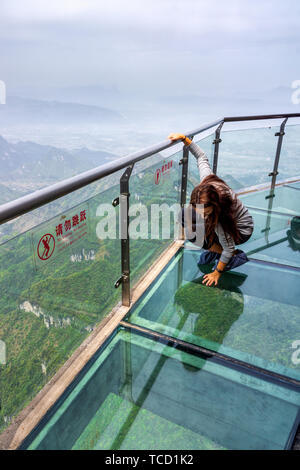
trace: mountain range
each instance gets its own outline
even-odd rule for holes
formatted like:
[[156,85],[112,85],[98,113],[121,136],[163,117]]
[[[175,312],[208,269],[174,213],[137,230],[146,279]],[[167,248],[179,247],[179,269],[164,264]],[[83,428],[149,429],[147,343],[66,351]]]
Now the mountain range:
[[106,123],[111,122],[116,123],[124,121],[124,117],[116,111],[104,107],[91,105],[58,101],[48,101],[36,99],[26,98],[15,96],[8,96],[5,105],[0,106],[0,125],[6,126],[11,125],[18,125],[26,123],[42,125],[49,124],[58,124],[69,125],[81,123],[87,124],[88,123]]
[[26,142],[10,143],[1,136],[0,137],[0,203],[6,202],[30,191],[43,187],[100,165],[119,157],[109,152],[99,151],[93,151],[86,148],[77,149],[72,151],[62,149],[47,145],[42,145],[31,142]]

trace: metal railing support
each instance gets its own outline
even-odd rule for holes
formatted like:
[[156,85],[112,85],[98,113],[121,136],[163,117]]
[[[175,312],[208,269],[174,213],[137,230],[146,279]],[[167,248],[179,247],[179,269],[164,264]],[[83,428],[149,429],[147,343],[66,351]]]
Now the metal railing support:
[[289,118],[285,118],[280,127],[280,131],[274,135],[279,138],[278,139],[277,147],[276,151],[276,155],[275,157],[273,171],[268,175],[272,177],[271,186],[271,190],[274,189],[278,172],[279,161],[282,147],[282,144],[283,138],[285,134],[285,126],[288,119]]
[[217,172],[218,159],[219,151],[219,145],[222,141],[222,139],[220,137],[221,130],[223,126],[224,122],[222,122],[218,127],[216,130],[215,134],[215,138],[213,142],[214,146],[214,152],[213,169],[213,173],[216,174]]
[[[181,192],[180,203],[182,209],[186,203],[187,186],[188,174],[188,168],[189,150],[187,146],[183,146],[183,157],[178,164],[182,165],[181,189]],[[184,229],[182,226],[181,231],[181,235],[180,239],[184,240]]]
[[285,127],[288,117],[286,117],[282,123],[281,122],[280,131],[275,134],[275,137],[278,137],[278,141],[277,146],[276,153],[274,161],[273,170],[268,176],[272,176],[270,192],[266,197],[266,199],[269,199],[268,208],[268,213],[266,223],[266,227],[260,231],[265,234],[265,238],[267,243],[269,243],[269,236],[271,221],[273,202],[275,195],[275,187],[277,175],[279,174],[278,169],[280,157],[282,146],[283,138],[285,134]]
[[130,306],[130,253],[129,230],[129,199],[130,195],[129,190],[129,181],[134,164],[131,164],[126,170],[120,178],[120,197],[115,199],[112,204],[115,206],[120,205],[119,227],[121,243],[121,265],[122,275],[115,283],[115,287],[118,288],[122,283],[122,305],[126,306]]

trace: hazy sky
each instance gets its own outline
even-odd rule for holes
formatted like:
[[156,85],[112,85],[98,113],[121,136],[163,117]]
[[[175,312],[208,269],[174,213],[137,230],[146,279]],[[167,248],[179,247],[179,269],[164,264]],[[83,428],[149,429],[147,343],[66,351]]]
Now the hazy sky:
[[116,87],[122,92],[131,92],[155,94],[193,93],[204,94],[248,93],[267,90],[280,86],[290,86],[292,81],[300,78],[299,64],[300,0],[74,0],[0,0],[0,78],[6,82],[8,94],[25,87],[44,87],[94,85]]

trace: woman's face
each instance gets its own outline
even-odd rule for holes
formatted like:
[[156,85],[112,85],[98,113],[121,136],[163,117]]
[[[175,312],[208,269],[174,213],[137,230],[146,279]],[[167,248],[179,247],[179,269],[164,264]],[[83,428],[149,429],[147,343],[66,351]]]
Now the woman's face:
[[211,215],[213,211],[213,207],[214,206],[210,205],[206,207],[204,207],[204,215],[205,217]]
[[197,211],[200,215],[200,216],[205,218],[209,216],[213,211],[213,206],[205,207],[203,206],[202,208],[196,207],[196,213]]
[[200,204],[204,204],[202,205],[204,206],[202,210],[204,211],[204,217],[206,217],[212,214],[213,210],[213,205],[211,205],[208,201],[203,199],[204,200],[200,200]]

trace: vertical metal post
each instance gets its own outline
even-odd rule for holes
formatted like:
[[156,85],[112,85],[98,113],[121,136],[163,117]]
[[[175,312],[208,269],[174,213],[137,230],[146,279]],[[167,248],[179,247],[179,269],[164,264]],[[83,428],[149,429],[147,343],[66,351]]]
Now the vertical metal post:
[[[178,164],[182,165],[181,189],[181,192],[180,203],[182,209],[186,203],[187,184],[188,174],[188,165],[189,151],[188,147],[184,145],[183,150],[183,157]],[[184,228],[182,227],[181,231],[181,235],[180,239],[184,240]]]
[[121,280],[122,286],[122,304],[125,306],[130,306],[130,261],[129,238],[129,199],[130,195],[129,190],[129,181],[132,171],[134,165],[130,165],[123,174],[120,179],[120,227],[121,249],[121,262],[122,276]]
[[224,123],[223,121],[216,130],[215,134],[215,138],[213,142],[214,146],[214,152],[213,169],[213,173],[216,174],[217,172],[218,159],[219,151],[219,145],[222,141],[222,139],[220,137],[221,130]]
[[272,176],[270,192],[266,197],[266,199],[269,199],[268,208],[268,213],[266,223],[266,227],[262,231],[265,235],[266,242],[269,243],[269,234],[271,222],[271,218],[272,212],[273,202],[275,195],[275,187],[277,175],[279,174],[278,169],[280,157],[282,146],[283,138],[285,134],[285,126],[288,119],[287,117],[282,123],[280,127],[280,131],[274,135],[278,138],[276,153],[273,167],[273,171],[268,176]]
[[278,168],[281,151],[282,145],[283,137],[285,134],[285,126],[288,119],[287,117],[282,123],[280,127],[280,132],[276,133],[275,136],[280,138],[278,138],[278,140],[276,153],[273,170],[268,176],[272,176],[271,186],[271,190],[273,190],[275,186],[276,180],[278,173]]

